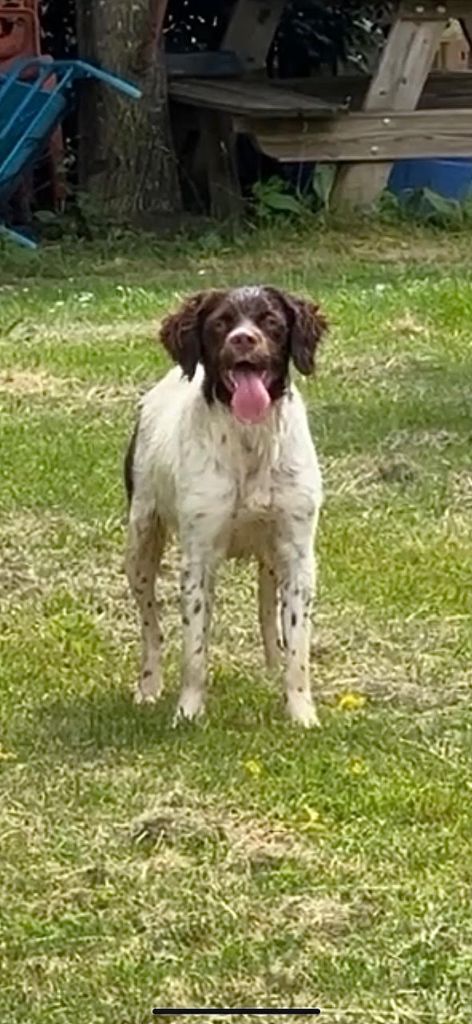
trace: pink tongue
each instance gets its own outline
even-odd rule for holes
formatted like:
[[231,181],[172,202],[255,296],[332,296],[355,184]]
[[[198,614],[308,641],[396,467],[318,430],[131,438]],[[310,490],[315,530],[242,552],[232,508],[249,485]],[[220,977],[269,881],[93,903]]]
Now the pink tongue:
[[231,403],[232,411],[241,423],[252,424],[260,423],[266,416],[270,403],[270,397],[260,375],[253,371],[235,370],[233,374],[235,385]]

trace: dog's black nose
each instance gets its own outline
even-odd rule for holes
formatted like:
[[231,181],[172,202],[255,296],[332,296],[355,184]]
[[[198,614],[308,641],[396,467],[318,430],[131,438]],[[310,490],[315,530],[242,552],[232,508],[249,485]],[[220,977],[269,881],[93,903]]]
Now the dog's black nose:
[[246,353],[252,350],[256,343],[256,338],[249,333],[243,331],[232,333],[230,340],[232,347],[240,353]]

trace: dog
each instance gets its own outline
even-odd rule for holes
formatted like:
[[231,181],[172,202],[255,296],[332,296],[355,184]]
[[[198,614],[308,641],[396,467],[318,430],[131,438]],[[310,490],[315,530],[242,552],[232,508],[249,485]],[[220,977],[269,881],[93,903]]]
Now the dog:
[[[285,653],[284,687],[286,708],[291,719],[305,727],[319,724],[311,693],[309,667],[311,610],[315,581],[314,539],[322,500],[321,476],[302,397],[290,378],[291,363],[303,376],[314,373],[316,350],[328,324],[317,304],[269,286],[202,291],[188,299],[161,323],[160,340],[176,365],[145,395],[125,459],[125,480],[129,504],[126,574],[140,613],[142,628],[142,668],[135,696],[136,702],[154,702],[162,691],[161,654],[162,639],[155,596],[156,578],[167,538],[176,534],[182,550],[181,593],[183,644],[182,687],[174,721],[193,719],[204,711],[208,645],[216,568],[223,558],[256,558],[258,565],[258,611],[266,662],[270,670],[277,665],[281,648]],[[283,642],[279,638],[279,604]]]

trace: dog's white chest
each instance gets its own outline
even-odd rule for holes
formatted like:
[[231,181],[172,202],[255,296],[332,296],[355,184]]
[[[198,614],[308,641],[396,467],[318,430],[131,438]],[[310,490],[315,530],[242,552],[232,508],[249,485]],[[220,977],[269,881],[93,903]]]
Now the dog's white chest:
[[274,473],[278,463],[280,442],[277,434],[269,432],[257,433],[249,431],[233,437],[230,449],[231,469],[236,485],[234,517],[238,519],[246,520],[252,516],[268,515],[274,504]]

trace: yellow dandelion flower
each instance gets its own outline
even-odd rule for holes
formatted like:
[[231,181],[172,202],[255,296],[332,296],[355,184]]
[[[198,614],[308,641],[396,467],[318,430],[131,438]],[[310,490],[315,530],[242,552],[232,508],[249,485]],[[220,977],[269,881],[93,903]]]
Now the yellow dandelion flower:
[[363,707],[366,703],[366,696],[356,692],[351,691],[347,691],[338,697],[337,704],[340,709],[346,711],[356,711]]
[[303,831],[318,831],[324,829],[325,825],[319,812],[314,808],[304,804],[303,810],[306,817],[302,822],[300,826]]
[[353,757],[350,761],[348,766],[348,770],[351,775],[357,776],[364,775],[368,769],[366,764],[361,757]]
[[255,778],[259,777],[262,772],[262,766],[260,762],[256,759],[249,759],[244,762],[244,767],[247,772]]

